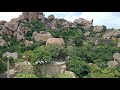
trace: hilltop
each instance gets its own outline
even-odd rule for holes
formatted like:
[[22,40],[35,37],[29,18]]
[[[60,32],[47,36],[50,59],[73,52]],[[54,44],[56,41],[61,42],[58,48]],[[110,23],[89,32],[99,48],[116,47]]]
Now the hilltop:
[[[83,78],[87,78],[110,77],[108,78],[114,77],[118,77],[120,76],[120,72],[119,68],[120,64],[120,30],[114,29],[107,29],[106,25],[101,26],[95,25],[97,26],[93,26],[94,19],[90,21],[83,18],[79,18],[74,20],[74,22],[71,22],[66,20],[62,18],[57,18],[56,19],[54,15],[50,15],[46,18],[43,12],[22,12],[22,14],[18,18],[14,18],[9,21],[10,22],[4,21],[5,20],[0,21],[0,57],[1,55],[0,64],[0,73],[2,73],[6,71],[6,66],[7,56],[11,57],[10,60],[10,68],[12,69],[17,67],[15,66],[19,63],[26,61],[31,65],[33,65],[29,68],[33,68],[34,65],[38,64],[42,65],[45,64],[56,62],[65,62],[65,66],[61,66],[66,70],[61,71],[65,73],[63,73],[57,77],[68,77],[64,75],[64,74],[68,73],[73,75],[73,73],[74,73],[76,77]],[[54,67],[53,69],[48,71],[46,69],[45,72],[47,71],[47,74],[49,74],[53,71],[54,73]],[[19,68],[18,65],[16,70],[20,71]],[[30,73],[27,70],[26,71],[26,73]]]

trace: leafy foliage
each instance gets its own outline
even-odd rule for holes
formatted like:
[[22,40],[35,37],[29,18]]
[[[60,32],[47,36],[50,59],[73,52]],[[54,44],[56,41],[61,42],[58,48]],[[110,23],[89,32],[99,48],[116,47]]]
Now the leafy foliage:
[[64,60],[64,59],[67,55],[65,51],[63,46],[55,45],[48,45],[46,46],[41,46],[37,48],[33,51],[32,59],[32,63],[35,63],[37,61],[41,61],[48,62],[48,63],[52,61],[53,60]]
[[88,75],[88,76],[83,77],[86,78],[119,78],[120,77],[120,73],[114,68],[110,67],[108,67],[104,69],[102,69],[96,65],[94,65],[90,67],[90,71],[91,71]]
[[76,76],[81,78],[89,73],[89,66],[88,68],[87,63],[80,58],[78,57],[72,57],[68,63],[67,66],[68,64],[68,69],[76,74]]

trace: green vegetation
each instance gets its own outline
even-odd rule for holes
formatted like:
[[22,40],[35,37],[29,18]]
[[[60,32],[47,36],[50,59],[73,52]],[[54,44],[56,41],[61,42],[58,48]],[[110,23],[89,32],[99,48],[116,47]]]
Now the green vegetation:
[[18,73],[17,75],[16,73],[16,78],[38,78],[36,75],[27,73]]
[[45,46],[41,46],[37,48],[33,51],[32,58],[31,62],[34,63],[37,61],[43,61],[44,63],[47,62],[49,63],[50,62],[53,60],[65,60],[65,58],[67,55],[65,50],[63,46],[53,45],[49,45]]
[[[12,68],[16,62],[21,62],[25,60],[26,60],[30,61],[33,65],[38,61],[46,63],[50,63],[52,61],[62,61],[66,60],[67,62],[67,70],[74,72],[76,77],[79,78],[116,78],[120,77],[120,68],[118,67],[115,68],[107,66],[107,62],[113,60],[113,55],[115,52],[119,52],[120,54],[120,48],[117,47],[118,42],[117,41],[109,40],[105,40],[100,37],[99,40],[99,45],[95,46],[93,41],[88,40],[88,38],[84,36],[85,31],[90,31],[90,37],[94,37],[97,33],[92,31],[93,26],[90,30],[86,30],[80,26],[76,28],[71,28],[61,29],[59,26],[59,30],[55,30],[47,29],[45,25],[39,20],[33,20],[30,22],[23,22],[23,25],[29,29],[30,30],[26,33],[25,38],[28,40],[32,40],[34,43],[30,46],[25,46],[23,43],[18,41],[14,38],[13,37],[9,38],[5,35],[2,36],[5,41],[8,43],[4,44],[6,45],[0,46],[0,73],[2,73],[7,70],[6,69],[7,58],[2,56],[6,51],[13,52],[18,52],[19,56],[19,59],[15,60],[11,58],[10,63]],[[32,37],[32,33],[35,31],[39,32],[42,31],[48,31],[53,37],[58,38],[63,38],[65,43],[65,45],[64,46],[58,45],[45,45],[44,43],[40,42],[35,42]],[[41,76],[39,77],[33,74],[28,73],[24,72],[26,73],[19,73],[15,76],[18,78],[51,78],[53,77],[44,76],[46,77]],[[55,77],[56,78],[70,78],[72,77],[65,74],[61,74]],[[102,36],[107,29],[107,27],[103,25],[103,29],[100,33],[100,36]],[[65,58],[68,56],[69,56],[69,60]],[[89,63],[93,63],[92,64],[90,67]],[[119,34],[117,37],[118,39],[120,36]]]

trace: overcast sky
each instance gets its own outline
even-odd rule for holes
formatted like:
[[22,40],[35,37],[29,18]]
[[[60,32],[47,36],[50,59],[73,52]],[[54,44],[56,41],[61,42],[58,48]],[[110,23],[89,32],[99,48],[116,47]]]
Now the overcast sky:
[[[84,18],[88,20],[94,19],[94,23],[92,24],[97,25],[106,25],[108,29],[109,28],[120,28],[120,12],[44,12],[44,13],[46,17],[51,14],[52,14],[57,18],[63,18],[69,21],[74,21],[76,19],[81,18],[79,17]],[[21,12],[0,12],[0,20],[4,20],[8,21],[13,18],[15,18],[22,14]]]

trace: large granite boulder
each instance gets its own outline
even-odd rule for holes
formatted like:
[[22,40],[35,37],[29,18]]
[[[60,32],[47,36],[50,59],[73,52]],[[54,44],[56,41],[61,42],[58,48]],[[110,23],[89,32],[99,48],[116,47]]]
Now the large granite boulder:
[[[52,38],[52,36],[49,32],[41,31],[39,32],[41,33],[37,33],[34,35],[33,33],[33,37],[36,42],[41,42],[45,43],[49,38]],[[34,31],[34,33],[35,33],[35,32]]]
[[24,43],[26,46],[31,46],[33,43],[33,41],[25,40]]
[[107,65],[110,67],[115,67],[119,66],[118,62],[116,61],[108,61]]
[[54,15],[49,15],[48,18],[50,21],[54,20],[55,19]]
[[5,40],[0,38],[0,46],[4,46],[2,45],[6,44]]
[[100,32],[104,29],[103,28],[102,26],[98,26],[98,25],[94,27],[93,31],[96,32]]
[[63,38],[49,38],[46,43],[46,45],[50,44],[57,45],[64,45],[64,41]]

